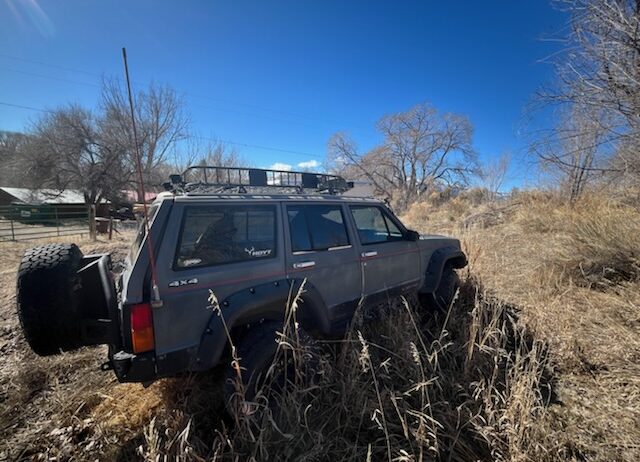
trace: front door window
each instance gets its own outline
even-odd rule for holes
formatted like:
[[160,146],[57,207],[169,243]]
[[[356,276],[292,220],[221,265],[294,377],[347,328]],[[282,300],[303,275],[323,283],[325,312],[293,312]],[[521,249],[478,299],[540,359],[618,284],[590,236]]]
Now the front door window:
[[381,208],[373,206],[352,206],[351,209],[359,235],[360,241],[363,245],[373,244],[399,240],[403,240],[403,234],[393,221],[383,212]]

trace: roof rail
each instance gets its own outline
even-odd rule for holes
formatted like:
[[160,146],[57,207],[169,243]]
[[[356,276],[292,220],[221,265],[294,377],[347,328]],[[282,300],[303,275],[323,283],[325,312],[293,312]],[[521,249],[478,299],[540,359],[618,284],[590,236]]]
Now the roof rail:
[[207,194],[224,192],[235,189],[239,193],[246,193],[250,192],[263,193],[273,189],[284,189],[299,193],[309,193],[342,194],[353,187],[353,182],[348,182],[340,176],[321,173],[235,167],[207,166],[190,166],[180,175],[170,175],[170,183],[163,183],[166,190],[177,192],[197,194]]

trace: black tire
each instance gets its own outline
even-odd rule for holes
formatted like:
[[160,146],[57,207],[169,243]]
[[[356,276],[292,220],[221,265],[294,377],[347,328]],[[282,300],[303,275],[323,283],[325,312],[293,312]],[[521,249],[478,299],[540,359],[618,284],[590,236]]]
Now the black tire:
[[[223,393],[227,409],[232,415],[235,411],[238,388],[238,380],[241,379],[244,392],[244,401],[253,401],[257,394],[267,380],[271,386],[280,389],[284,386],[286,381],[291,379],[293,372],[293,365],[289,363],[277,365],[276,375],[268,378],[265,376],[273,363],[277,348],[276,331],[282,331],[283,326],[281,322],[274,322],[268,321],[253,326],[244,334],[236,347],[238,356],[240,360],[240,378],[238,372],[231,366],[226,369]],[[312,342],[311,337],[300,328],[298,332],[301,344],[308,345]]]
[[439,285],[433,293],[429,295],[423,303],[438,310],[447,311],[452,303],[459,285],[459,277],[451,263],[445,263]]
[[75,349],[80,346],[80,331],[77,314],[78,302],[76,293],[80,283],[77,273],[83,255],[75,244],[51,244],[30,249],[25,254],[19,266],[17,281],[17,312],[24,335],[29,345],[36,354],[45,356]]

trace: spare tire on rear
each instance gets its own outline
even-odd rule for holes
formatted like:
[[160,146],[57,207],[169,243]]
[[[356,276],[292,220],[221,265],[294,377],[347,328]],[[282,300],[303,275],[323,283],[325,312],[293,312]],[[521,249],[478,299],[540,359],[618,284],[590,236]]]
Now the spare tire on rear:
[[75,244],[51,244],[33,248],[26,252],[20,264],[17,280],[17,311],[21,326],[27,341],[34,352],[42,356],[51,355],[81,347],[78,313],[78,292],[81,280],[77,274],[83,254]]

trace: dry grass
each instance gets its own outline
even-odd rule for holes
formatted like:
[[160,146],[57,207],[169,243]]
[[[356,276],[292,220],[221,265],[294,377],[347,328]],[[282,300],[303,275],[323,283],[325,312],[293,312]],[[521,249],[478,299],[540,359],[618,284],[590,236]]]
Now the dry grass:
[[511,199],[492,204],[483,203],[480,197],[436,198],[412,208],[405,218],[414,229],[459,235],[471,260],[458,299],[447,313],[424,313],[412,301],[395,303],[379,321],[365,324],[357,320],[346,339],[307,346],[298,344],[294,322],[284,325],[279,353],[293,356],[299,364],[312,364],[318,373],[311,384],[303,366],[292,384],[280,393],[266,390],[247,414],[239,414],[236,421],[223,417],[219,369],[203,374],[160,381],[145,389],[135,384],[120,384],[95,368],[104,357],[102,349],[87,349],[54,358],[35,358],[19,337],[13,310],[13,277],[22,248],[10,249],[0,272],[3,290],[0,390],[0,458],[15,459],[192,460],[502,460],[525,461],[579,460],[640,460],[640,287],[638,261],[640,213],[629,200],[608,200],[593,195],[570,207],[550,193],[523,193]]
[[533,339],[519,322],[516,309],[486,295],[472,278],[463,284],[459,299],[447,313],[427,314],[413,304],[399,300],[380,321],[364,324],[357,321],[344,340],[307,346],[298,344],[294,321],[285,325],[279,341],[281,354],[291,354],[299,364],[314,364],[314,380],[310,382],[308,371],[294,376],[288,387],[277,393],[267,388],[233,422],[202,420],[213,402],[221,403],[208,377],[194,377],[164,382],[169,404],[146,428],[144,449],[139,453],[147,460],[157,460],[158,456],[188,460],[203,458],[217,460],[527,460],[545,455],[540,442],[545,433],[540,423],[553,393],[545,343]]
[[[505,203],[469,206],[454,233],[461,236],[471,260],[471,269],[497,297],[521,308],[521,320],[537,338],[548,343],[555,368],[558,403],[549,407],[547,416],[554,424],[548,428],[547,439],[553,443],[548,449],[552,455],[557,447],[573,448],[567,453],[577,460],[640,460],[640,376],[640,274],[638,267],[640,244],[640,210],[624,197],[613,200],[593,193],[571,207],[551,193],[533,192],[520,194]],[[484,216],[489,219],[471,221],[467,217]],[[434,231],[426,222],[427,230]]]

